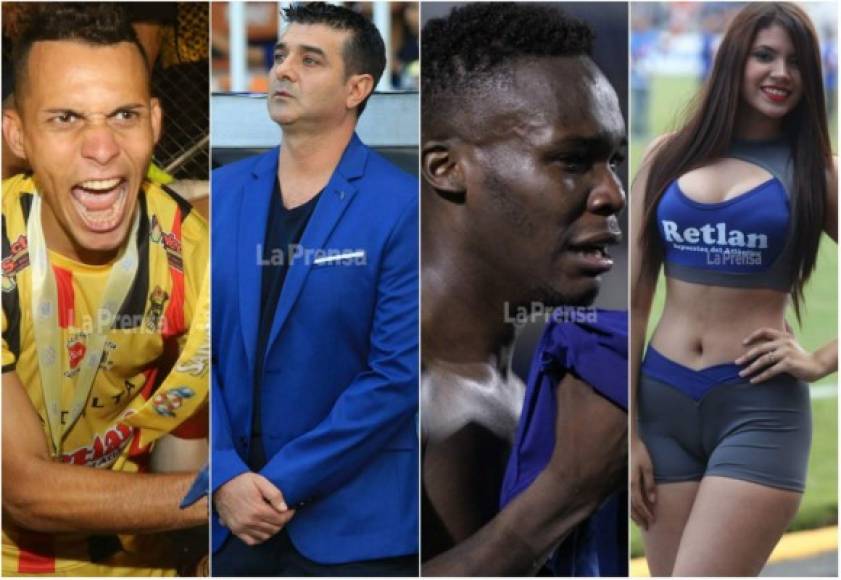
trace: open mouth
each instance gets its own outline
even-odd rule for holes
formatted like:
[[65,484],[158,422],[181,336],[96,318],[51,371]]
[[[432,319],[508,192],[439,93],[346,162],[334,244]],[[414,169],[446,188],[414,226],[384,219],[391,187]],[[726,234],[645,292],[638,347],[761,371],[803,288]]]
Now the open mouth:
[[576,245],[569,248],[571,253],[575,256],[578,264],[583,270],[591,274],[597,275],[605,272],[611,269],[614,262],[608,252],[605,244],[597,244],[588,244]]
[[782,102],[786,100],[792,92],[788,90],[779,87],[767,86],[761,88],[762,92],[770,99],[775,102]]
[[112,230],[120,224],[123,217],[128,188],[128,182],[123,176],[105,179],[94,179],[86,180],[75,185],[71,190],[73,204],[85,225],[94,232],[107,232]]
[[613,231],[609,225],[607,231],[595,232],[576,236],[567,246],[568,250],[579,269],[589,275],[597,276],[610,270],[614,262],[608,251],[608,246],[617,244],[620,239],[620,233]]
[[606,246],[602,245],[592,245],[590,246],[582,246],[574,247],[573,251],[582,256],[589,259],[610,259]]

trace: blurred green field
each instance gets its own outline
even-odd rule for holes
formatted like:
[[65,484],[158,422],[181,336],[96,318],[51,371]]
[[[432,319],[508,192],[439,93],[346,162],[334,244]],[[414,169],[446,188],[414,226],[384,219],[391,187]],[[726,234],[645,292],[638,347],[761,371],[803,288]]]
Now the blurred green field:
[[[791,526],[792,530],[808,529],[837,523],[837,479],[838,475],[837,454],[837,393],[833,397],[813,400],[813,441],[806,492],[798,514]],[[793,313],[789,314],[789,321],[804,348],[814,350],[837,336],[837,291],[838,265],[837,246],[828,236],[823,236],[816,271],[806,289],[802,326],[798,328]],[[630,156],[631,176],[633,177],[650,138],[675,128],[675,119],[681,118],[686,102],[696,93],[697,85],[693,78],[660,77],[653,80],[651,98],[650,122],[653,128],[648,138],[631,138]],[[652,309],[652,317],[648,327],[651,333],[662,310],[664,285],[661,277]],[[643,551],[640,535],[635,525],[631,524],[631,552],[634,557],[642,555]],[[837,153],[837,120],[834,114],[830,121],[833,150]],[[817,384],[837,385],[837,374],[832,374]]]

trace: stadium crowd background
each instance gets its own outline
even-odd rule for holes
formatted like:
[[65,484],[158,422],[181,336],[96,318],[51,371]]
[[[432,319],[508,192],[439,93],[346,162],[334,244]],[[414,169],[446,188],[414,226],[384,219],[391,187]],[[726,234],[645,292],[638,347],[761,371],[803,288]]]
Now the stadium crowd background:
[[[274,46],[278,36],[280,8],[289,3],[279,2],[255,2],[235,3],[233,10],[229,2],[213,2],[212,7],[212,92],[230,91],[237,92],[245,91],[259,93],[267,91],[266,72],[271,66]],[[417,89],[419,76],[419,42],[418,38],[419,6],[416,2],[378,2],[345,2],[345,6],[360,12],[373,19],[386,42],[388,58],[388,70],[377,88],[379,92]],[[237,34],[245,34],[246,50],[240,51],[236,45]],[[236,66],[244,66],[244,79],[237,79]]]

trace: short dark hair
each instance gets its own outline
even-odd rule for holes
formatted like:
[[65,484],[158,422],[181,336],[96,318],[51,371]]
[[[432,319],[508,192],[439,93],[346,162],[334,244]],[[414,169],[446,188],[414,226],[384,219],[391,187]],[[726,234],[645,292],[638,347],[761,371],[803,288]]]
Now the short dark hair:
[[[311,2],[307,3],[295,4],[283,10],[284,19],[289,23],[308,24],[322,24],[337,30],[350,31],[351,37],[345,44],[343,51],[343,59],[347,75],[356,74],[370,74],[373,78],[375,88],[384,72],[386,61],[386,54],[384,41],[376,27],[368,18],[350,9],[322,2]],[[362,114],[370,94],[358,105],[357,116]]]
[[34,43],[42,41],[76,41],[96,45],[106,46],[126,42],[133,44],[137,47],[144,61],[148,65],[146,54],[136,35],[126,11],[120,4],[105,2],[88,3],[80,2],[63,3],[42,2],[36,3],[27,11],[20,35],[15,42],[13,50],[13,69],[15,90],[19,91],[26,74],[28,57]]
[[424,109],[432,114],[446,114],[445,102],[461,95],[466,89],[488,80],[501,66],[519,57],[591,56],[594,33],[586,23],[569,16],[552,4],[541,4],[506,2],[475,2],[453,9],[447,17],[432,19],[423,27],[421,81]]

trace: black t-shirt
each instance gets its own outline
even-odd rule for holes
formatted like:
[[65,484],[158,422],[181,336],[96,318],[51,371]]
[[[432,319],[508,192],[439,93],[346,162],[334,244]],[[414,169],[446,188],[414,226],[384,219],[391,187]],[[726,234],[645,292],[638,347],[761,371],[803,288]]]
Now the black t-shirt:
[[[307,202],[290,210],[283,206],[280,186],[276,181],[270,205],[264,242],[262,271],[260,320],[258,332],[253,383],[254,404],[253,408],[251,441],[248,461],[250,469],[257,471],[265,465],[266,460],[262,442],[261,396],[265,354],[275,314],[285,279],[288,272],[290,259],[294,254],[295,247],[301,238],[319,197],[320,193]],[[303,259],[299,256],[295,259]]]

